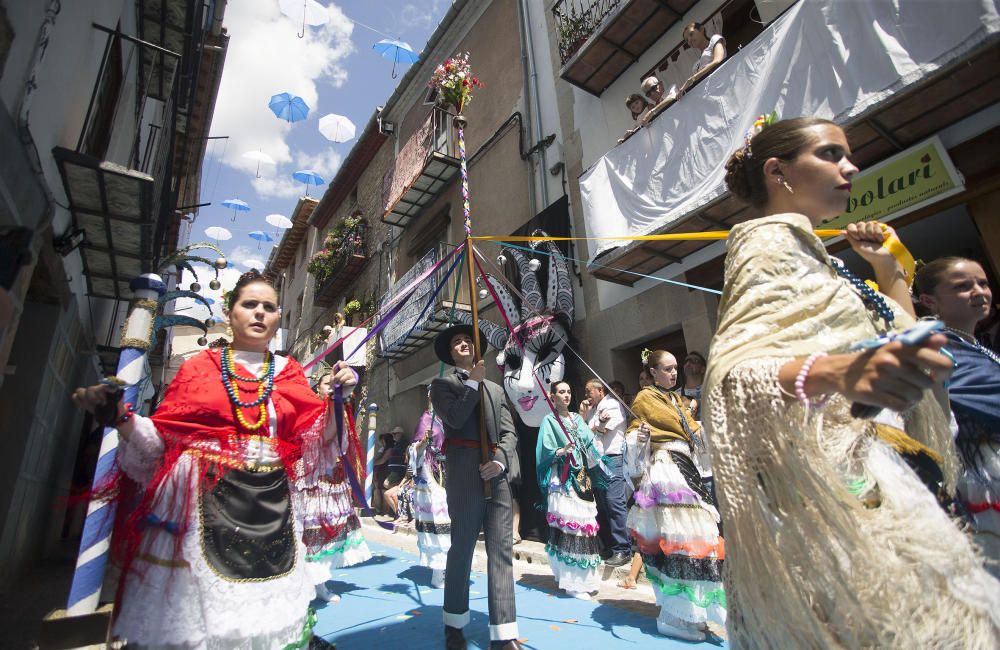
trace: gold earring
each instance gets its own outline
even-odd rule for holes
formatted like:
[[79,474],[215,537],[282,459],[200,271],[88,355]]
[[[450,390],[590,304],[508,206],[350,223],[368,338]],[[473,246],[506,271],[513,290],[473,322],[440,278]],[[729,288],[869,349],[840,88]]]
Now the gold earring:
[[229,338],[233,338],[234,334],[232,329],[231,324],[227,324],[226,333],[226,334]]
[[783,185],[786,190],[791,194],[795,194],[794,193],[793,189],[783,176],[778,178],[778,182]]

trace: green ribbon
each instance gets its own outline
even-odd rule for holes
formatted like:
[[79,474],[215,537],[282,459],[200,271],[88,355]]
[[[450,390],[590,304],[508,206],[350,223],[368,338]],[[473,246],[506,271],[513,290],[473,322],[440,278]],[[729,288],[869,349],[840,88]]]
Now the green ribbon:
[[701,608],[706,608],[713,604],[717,604],[724,608],[726,607],[726,601],[725,592],[722,587],[709,591],[702,599],[698,597],[693,587],[689,585],[677,582],[667,583],[651,573],[647,570],[646,574],[648,579],[667,596],[674,596],[683,595],[692,603]]
[[307,616],[303,624],[303,628],[299,640],[284,646],[283,650],[298,650],[307,648],[313,635],[313,629],[317,621],[316,611],[312,608],[308,608]]
[[550,544],[546,544],[545,551],[551,556],[555,557],[561,562],[569,566],[576,567],[586,570],[597,567],[602,561],[599,555],[593,555],[577,559],[570,555],[558,550],[558,549]]
[[361,545],[364,541],[363,537],[359,535],[350,537],[342,543],[331,548],[313,555],[306,556],[306,561],[315,562],[332,555],[345,552],[348,548]]

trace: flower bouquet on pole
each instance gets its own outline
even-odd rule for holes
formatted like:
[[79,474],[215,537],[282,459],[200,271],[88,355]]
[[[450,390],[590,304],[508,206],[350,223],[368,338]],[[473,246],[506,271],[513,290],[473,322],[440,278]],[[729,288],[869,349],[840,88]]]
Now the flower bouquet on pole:
[[473,76],[469,60],[470,54],[466,52],[446,60],[436,68],[427,86],[438,90],[438,102],[446,106],[453,106],[457,114],[461,114],[464,108],[472,99],[472,90],[484,85],[478,78]]

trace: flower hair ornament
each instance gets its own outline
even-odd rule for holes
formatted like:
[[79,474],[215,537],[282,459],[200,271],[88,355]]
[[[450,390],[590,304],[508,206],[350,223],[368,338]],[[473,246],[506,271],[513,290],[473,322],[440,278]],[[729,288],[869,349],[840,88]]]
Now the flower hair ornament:
[[741,151],[741,158],[748,159],[752,157],[751,142],[754,137],[766,128],[776,123],[779,119],[776,111],[773,111],[769,114],[763,114],[757,117],[751,126],[746,132],[744,138],[744,145]]
[[648,367],[648,360],[651,352],[648,348],[644,348],[640,354],[641,360],[644,367]]

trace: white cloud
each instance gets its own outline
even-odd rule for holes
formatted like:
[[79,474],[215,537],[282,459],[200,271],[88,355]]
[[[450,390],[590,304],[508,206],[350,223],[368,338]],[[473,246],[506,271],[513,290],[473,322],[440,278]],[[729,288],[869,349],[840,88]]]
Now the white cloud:
[[[288,198],[297,199],[306,193],[306,185],[292,178],[291,171],[283,171],[274,176],[266,176],[252,179],[252,185],[257,195],[263,198]],[[337,152],[331,150],[313,154],[309,154],[302,152],[296,152],[294,156],[294,165],[286,167],[292,171],[303,170],[310,170],[318,173],[329,185],[338,170],[342,161],[342,156]],[[310,195],[321,196],[325,190],[325,186],[309,186]]]
[[[211,316],[222,318],[222,292],[230,290],[234,287],[242,272],[231,265],[219,272],[220,289],[213,290],[209,287],[209,283],[215,276],[213,272],[203,265],[197,265],[198,282],[201,286],[199,294],[214,301],[210,310],[200,303],[190,298],[181,298],[174,301],[173,307],[165,310],[169,313],[176,313],[189,316],[202,321]],[[178,289],[188,290],[195,279],[188,271],[184,271],[181,276]]]
[[[399,25],[405,28],[415,27],[425,29],[437,26],[438,21],[444,16],[443,6],[446,0],[435,0],[431,2],[425,1],[418,3],[408,3],[404,5],[400,14]],[[420,48],[423,44],[410,43],[414,48]]]
[[[236,265],[241,266],[247,269],[254,268],[262,271],[267,261],[262,259],[262,252],[248,246],[238,246],[230,251],[227,257],[231,268]],[[236,273],[241,273],[241,270]]]
[[[245,151],[260,150],[274,158],[278,164],[293,162],[293,154],[285,140],[290,129],[303,127],[277,119],[267,106],[268,99],[274,94],[286,92],[301,96],[310,107],[312,116],[317,112],[318,80],[339,87],[348,80],[344,60],[354,49],[351,39],[354,24],[337,5],[329,4],[330,22],[321,28],[307,27],[304,39],[297,38],[299,26],[281,13],[275,0],[242,0],[228,4],[224,24],[231,37],[211,131],[212,136],[229,136],[224,164],[247,173],[256,173],[257,163],[242,156]],[[262,185],[268,188],[285,186],[277,177]]]

